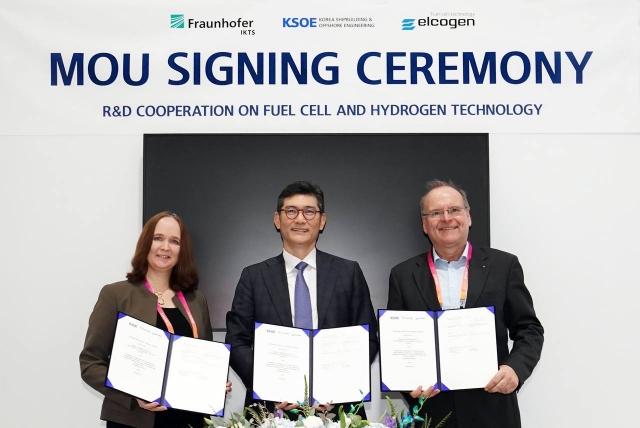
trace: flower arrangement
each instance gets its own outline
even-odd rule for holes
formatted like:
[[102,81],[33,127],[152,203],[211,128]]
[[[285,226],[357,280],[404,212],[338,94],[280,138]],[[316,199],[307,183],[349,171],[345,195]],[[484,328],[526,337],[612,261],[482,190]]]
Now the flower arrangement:
[[[221,424],[205,419],[206,425],[218,428],[431,428],[432,418],[418,416],[427,398],[420,397],[418,404],[409,413],[403,408],[399,414],[390,397],[385,397],[390,407],[376,422],[366,420],[357,414],[364,404],[362,400],[357,406],[351,405],[347,411],[341,404],[337,411],[337,415],[331,412],[334,406],[327,406],[321,407],[317,402],[312,405],[309,401],[307,380],[305,376],[305,388],[304,401],[298,403],[299,407],[288,412],[298,415],[298,420],[293,420],[281,409],[277,409],[273,412],[269,412],[265,405],[257,403],[245,408],[243,414],[234,413],[229,421]],[[450,412],[433,428],[442,428],[452,413]]]

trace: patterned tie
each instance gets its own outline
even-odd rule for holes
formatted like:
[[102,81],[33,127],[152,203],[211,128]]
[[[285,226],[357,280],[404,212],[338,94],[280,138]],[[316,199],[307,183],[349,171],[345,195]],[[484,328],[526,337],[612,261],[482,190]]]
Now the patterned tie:
[[309,329],[313,328],[311,303],[309,290],[303,275],[303,271],[309,265],[304,262],[300,262],[296,267],[298,271],[295,282],[295,292],[294,296],[295,314],[295,319],[294,326],[300,328]]

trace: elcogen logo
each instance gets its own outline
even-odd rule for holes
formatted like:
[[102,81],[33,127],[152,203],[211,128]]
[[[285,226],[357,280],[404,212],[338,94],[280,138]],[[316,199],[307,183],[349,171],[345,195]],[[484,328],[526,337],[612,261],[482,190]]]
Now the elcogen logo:
[[476,14],[471,12],[453,13],[446,12],[444,13],[432,12],[430,17],[424,18],[406,18],[401,21],[401,29],[404,31],[411,31],[418,27],[435,27],[446,28],[454,30],[463,27],[473,27],[476,25],[474,16]]

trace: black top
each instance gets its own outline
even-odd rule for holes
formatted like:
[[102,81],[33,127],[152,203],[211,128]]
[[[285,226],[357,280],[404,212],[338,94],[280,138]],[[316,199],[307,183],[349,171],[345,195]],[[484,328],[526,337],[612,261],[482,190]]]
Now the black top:
[[[156,413],[154,428],[189,428],[189,425],[194,428],[200,428],[204,427],[204,419],[205,415],[173,409],[169,409],[165,411]],[[178,308],[163,308],[163,310],[173,326],[175,334],[187,337],[193,337],[193,332],[190,323],[182,314]],[[167,327],[159,313],[156,322],[156,327],[168,332]]]

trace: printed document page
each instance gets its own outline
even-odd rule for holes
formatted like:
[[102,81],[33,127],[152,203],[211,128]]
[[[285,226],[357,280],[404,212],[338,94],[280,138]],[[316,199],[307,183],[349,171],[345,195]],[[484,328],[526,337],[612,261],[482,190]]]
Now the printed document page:
[[420,386],[424,389],[436,384],[437,380],[436,349],[434,333],[434,321],[427,311],[401,311],[385,310],[379,317],[381,386],[383,391],[411,391]]
[[173,343],[167,378],[167,384],[165,394],[166,405],[174,408],[212,415],[222,415],[226,396],[226,384],[228,375],[230,351],[228,347],[223,343],[202,340],[175,335]]
[[312,389],[313,399],[321,404],[330,403],[360,402],[364,397],[366,401],[370,401],[369,329],[367,325],[315,330],[313,340],[313,378]]
[[159,399],[161,394],[169,341],[164,331],[127,315],[120,313],[120,318],[118,319],[106,382],[108,386],[144,400],[151,402]]
[[253,391],[255,399],[280,402],[285,401],[292,403],[303,401],[305,388],[304,381],[305,375],[309,380],[310,364],[310,331],[301,329],[256,323],[254,342],[254,364]]
[[495,318],[492,307],[477,308],[445,311],[438,319],[441,380],[444,389],[455,390],[477,388],[484,388],[491,379],[497,372],[497,353],[495,327]]

